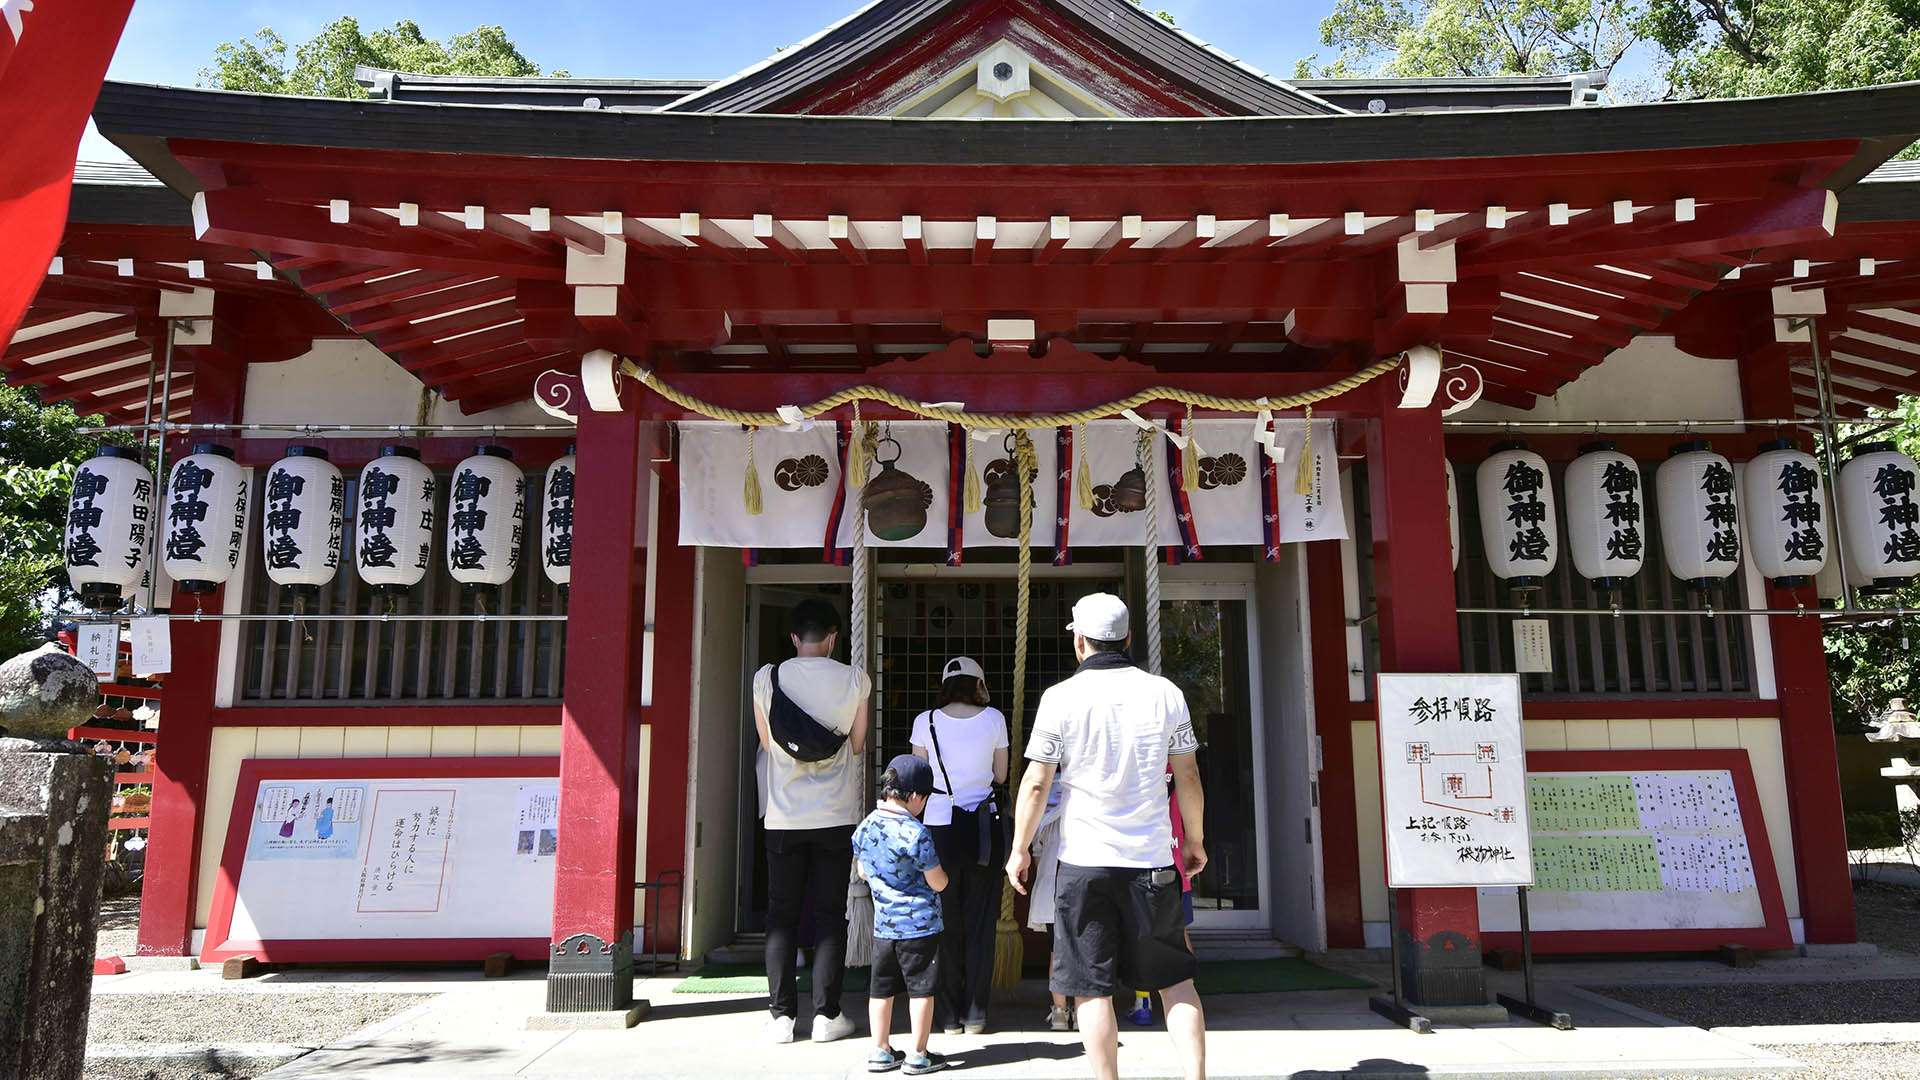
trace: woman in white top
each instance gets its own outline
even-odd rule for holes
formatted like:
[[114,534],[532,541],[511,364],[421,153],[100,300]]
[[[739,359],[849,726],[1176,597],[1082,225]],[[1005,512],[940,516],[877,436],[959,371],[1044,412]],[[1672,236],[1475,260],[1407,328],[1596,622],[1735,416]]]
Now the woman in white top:
[[[1008,767],[1007,719],[990,704],[981,666],[969,657],[956,657],[944,666],[938,706],[915,717],[910,738],[913,753],[931,761],[937,788],[923,815],[950,881],[941,895],[943,914],[940,987],[936,1000],[948,1033],[984,1034],[994,958],[994,938],[1001,879],[996,860],[1006,853],[982,850],[977,830],[953,827],[953,807],[988,814],[993,785],[1005,783]],[[999,813],[1010,816],[1011,807],[1002,806]]]

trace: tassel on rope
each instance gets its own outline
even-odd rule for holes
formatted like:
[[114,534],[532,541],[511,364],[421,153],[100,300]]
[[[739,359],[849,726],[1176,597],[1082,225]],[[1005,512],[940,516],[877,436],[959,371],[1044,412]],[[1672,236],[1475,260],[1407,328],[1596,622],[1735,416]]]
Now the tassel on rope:
[[1088,464],[1087,441],[1087,425],[1083,423],[1078,426],[1076,439],[1079,452],[1076,485],[1076,495],[1079,506],[1084,511],[1092,511],[1095,502],[1091,472]]
[[755,458],[755,448],[757,428],[749,428],[746,472],[744,480],[744,499],[746,512],[750,515],[757,516],[763,512],[763,506],[761,486]]
[[1183,431],[1187,444],[1182,450],[1182,488],[1190,493],[1199,490],[1199,477],[1198,466],[1199,448],[1194,436],[1193,406],[1189,404],[1186,408]]
[[857,399],[853,404],[853,438],[848,450],[847,462],[845,467],[847,484],[849,488],[857,490],[864,487],[867,477],[869,447],[863,433],[860,403]]
[[1296,495],[1310,495],[1313,491],[1315,467],[1312,440],[1312,406],[1305,407],[1306,430],[1301,453],[1297,465],[1294,489]]
[[964,510],[967,514],[980,514],[983,509],[981,482],[975,463],[974,440],[971,434],[963,431],[962,436],[965,446],[963,502]]

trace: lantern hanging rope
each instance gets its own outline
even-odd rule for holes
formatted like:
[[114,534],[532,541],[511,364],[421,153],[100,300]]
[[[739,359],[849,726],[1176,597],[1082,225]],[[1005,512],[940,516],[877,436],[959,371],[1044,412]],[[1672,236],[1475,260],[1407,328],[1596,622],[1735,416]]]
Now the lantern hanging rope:
[[795,413],[804,418],[814,418],[845,405],[874,400],[911,414],[973,428],[995,428],[1025,431],[1052,428],[1120,415],[1126,410],[1162,400],[1220,412],[1247,413],[1307,406],[1340,396],[1400,367],[1403,358],[1397,354],[1320,388],[1272,398],[1229,398],[1166,386],[1150,387],[1118,400],[1070,412],[1027,415],[969,412],[962,408],[929,404],[880,387],[864,384],[839,391],[811,404],[774,411],[739,410],[699,399],[667,383],[657,372],[623,359],[621,370],[665,399],[694,414],[751,427],[786,427]]
[[[1022,747],[1030,610],[1031,553],[1030,544],[1034,506],[1032,480],[1037,467],[1037,459],[1032,442],[1026,431],[1020,430],[1014,433],[1014,463],[1019,482],[1019,503],[1020,517],[1017,556],[1016,628],[1014,651],[1010,747]],[[1010,881],[1003,880],[996,931],[992,985],[997,988],[1009,988],[1017,984],[1023,964],[1023,945],[1015,914],[1015,895]]]

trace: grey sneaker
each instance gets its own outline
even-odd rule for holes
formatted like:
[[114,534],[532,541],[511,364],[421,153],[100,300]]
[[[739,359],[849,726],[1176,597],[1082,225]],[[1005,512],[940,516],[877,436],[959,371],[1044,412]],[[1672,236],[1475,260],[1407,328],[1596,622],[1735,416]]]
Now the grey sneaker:
[[1047,1018],[1048,1030],[1054,1032],[1067,1032],[1072,1030],[1072,1014],[1069,1009],[1057,1006],[1050,1006]]
[[850,1014],[844,1012],[829,1019],[823,1019],[816,1015],[812,1027],[811,1040],[816,1043],[831,1042],[851,1035],[856,1032],[856,1025]]

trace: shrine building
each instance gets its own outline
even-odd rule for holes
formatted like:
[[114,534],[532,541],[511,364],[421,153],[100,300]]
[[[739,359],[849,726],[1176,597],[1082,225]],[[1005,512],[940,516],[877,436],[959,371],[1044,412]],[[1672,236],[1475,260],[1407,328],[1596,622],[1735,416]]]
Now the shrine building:
[[1537,78],[1282,80],[1121,0],[876,0],[815,36],[723,80],[436,77],[363,69],[366,101],[107,83],[93,119],[137,166],[80,166],[60,255],[0,363],[8,379],[135,432],[165,424],[165,453],[96,458],[68,529],[68,563],[101,622],[170,613],[138,957],[320,962],[469,961],[503,950],[548,967],[551,1011],[625,1009],[637,963],[751,947],[764,926],[765,889],[748,679],[786,655],[785,610],[819,596],[843,612],[842,653],[874,676],[872,765],[902,751],[949,655],[976,657],[1019,745],[1040,692],[1074,667],[1066,611],[1088,591],[1118,591],[1134,609],[1134,652],[1185,689],[1202,743],[1210,865],[1194,884],[1196,945],[1205,957],[1384,947],[1398,930],[1409,998],[1434,1005],[1484,1002],[1481,954],[1518,940],[1512,890],[1387,885],[1387,836],[1447,833],[1474,805],[1472,769],[1436,766],[1425,820],[1383,815],[1382,758],[1416,754],[1377,735],[1380,673],[1520,673],[1530,813],[1532,860],[1535,949],[1600,954],[1852,942],[1855,931],[1822,620],[1886,618],[1878,590],[1920,571],[1913,462],[1870,438],[1837,437],[1920,389],[1920,172],[1892,159],[1920,134],[1920,84],[1739,100],[1617,104],[1602,73]]

